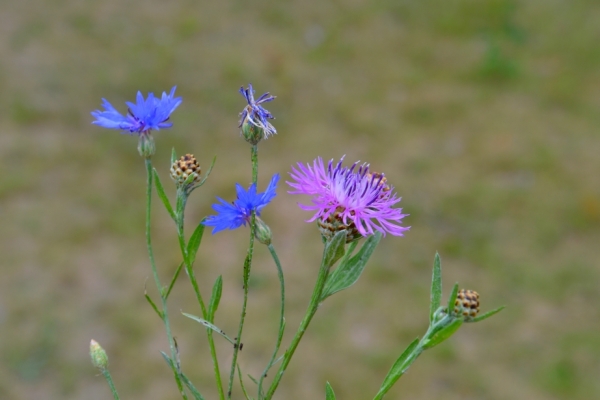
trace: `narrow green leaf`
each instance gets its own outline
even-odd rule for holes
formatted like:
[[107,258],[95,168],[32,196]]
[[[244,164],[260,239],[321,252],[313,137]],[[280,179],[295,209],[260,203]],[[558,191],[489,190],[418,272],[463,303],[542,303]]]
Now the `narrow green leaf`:
[[168,298],[173,287],[181,271],[184,264],[183,262],[181,263],[180,263],[176,270],[168,288],[165,294],[165,299],[167,299]]
[[225,332],[213,324],[206,320],[196,316],[190,314],[184,313],[182,313],[183,315],[200,323],[206,327],[206,328],[210,329],[224,337],[227,341],[228,340],[231,344],[236,345],[236,342],[226,335]]
[[216,156],[215,156],[210,166],[206,172],[204,178],[194,187],[196,188],[202,186],[208,178],[211,173],[214,166],[216,162]]
[[329,382],[326,382],[326,400],[336,400],[335,394]]
[[247,376],[257,385],[259,384],[257,383],[259,383],[257,379],[252,376],[253,375],[248,374]]
[[459,285],[457,281],[453,287],[453,288],[449,297],[447,308],[447,310],[448,314],[453,315],[454,315],[454,307],[457,296],[459,289]]
[[219,276],[216,280],[213,286],[212,293],[209,305],[208,315],[209,321],[214,321],[214,315],[218,307],[221,298],[222,290],[222,276]]
[[492,316],[496,314],[505,308],[505,306],[502,306],[487,312],[478,316],[467,322],[479,322]]
[[204,398],[197,389],[192,383],[186,375],[182,373],[180,373],[180,377],[183,382],[188,388],[194,397],[195,400],[204,400]]
[[364,270],[365,266],[382,237],[381,233],[377,232],[366,240],[361,249],[352,257],[343,261],[331,274],[327,280],[321,297],[321,301],[335,293],[345,289],[353,285],[359,278]]
[[241,369],[239,365],[240,364],[237,364],[238,378],[239,376],[240,385],[243,393],[246,399],[246,400],[250,400],[250,398],[245,388],[242,377]]
[[201,222],[196,228],[193,233],[189,240],[187,248],[187,256],[188,258],[187,263],[190,268],[193,264],[195,260],[196,254],[201,243],[202,238],[205,227]]
[[338,260],[343,256],[345,251],[346,231],[344,230],[336,233],[330,241],[326,242],[324,252],[323,259],[323,263],[328,269]]
[[393,365],[385,378],[376,397],[374,397],[380,399],[386,393],[405,372],[414,360],[421,353],[417,351],[419,342],[419,338],[416,338],[404,351]]
[[160,352],[170,368],[174,370],[175,367],[174,364],[171,359],[167,354],[162,351],[160,351]]
[[173,220],[176,220],[176,217],[172,207],[168,198],[165,192],[159,176],[155,168],[154,167],[153,172],[155,185],[157,193],[165,208]]
[[171,165],[173,165],[177,159],[177,156],[174,148],[172,148],[171,159]]
[[463,320],[459,318],[456,318],[449,324],[436,333],[433,337],[426,341],[423,345],[423,349],[428,349],[433,347],[441,343],[450,337],[462,326]]
[[148,302],[157,314],[161,320],[164,318],[163,313],[161,312],[153,301],[147,293],[145,289],[145,291],[144,296]]
[[441,262],[439,254],[436,252],[433,269],[431,290],[430,305],[430,322],[434,321],[433,320],[434,314],[439,307],[441,303],[442,291],[442,285]]

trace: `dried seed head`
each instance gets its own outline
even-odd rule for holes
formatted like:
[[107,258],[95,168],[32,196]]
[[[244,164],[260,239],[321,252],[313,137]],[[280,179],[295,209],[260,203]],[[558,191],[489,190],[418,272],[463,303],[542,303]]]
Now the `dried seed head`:
[[461,289],[458,293],[455,301],[454,314],[461,316],[466,320],[476,317],[479,311],[480,302],[479,301],[479,294],[472,290]]
[[[200,181],[201,168],[199,164],[195,158],[192,154],[187,154],[182,156],[179,160],[175,161],[171,167],[170,172],[171,177],[176,184],[178,186],[182,185],[187,182],[190,185],[198,184]],[[192,180],[188,181],[189,176],[193,176]]]
[[317,223],[322,236],[326,238],[326,240],[331,240],[336,233],[342,230],[347,230],[346,239],[346,243],[349,243],[362,237],[355,225],[351,220],[349,224],[344,224],[340,211],[343,211],[338,209],[335,213],[331,214],[325,219],[321,218],[317,219]]

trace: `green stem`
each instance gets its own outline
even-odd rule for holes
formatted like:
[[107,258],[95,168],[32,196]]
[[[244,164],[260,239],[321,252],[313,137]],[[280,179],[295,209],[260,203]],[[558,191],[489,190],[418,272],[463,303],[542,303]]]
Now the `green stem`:
[[112,393],[113,397],[115,400],[119,400],[119,397],[111,376],[108,370],[109,369],[103,368],[105,369],[101,369],[101,371],[105,378],[109,386]]
[[430,325],[424,336],[420,339],[418,344],[414,348],[407,356],[402,364],[397,369],[402,372],[392,379],[388,384],[381,388],[373,399],[374,400],[381,400],[384,396],[391,388],[395,384],[399,378],[403,376],[404,374],[425,349],[424,346],[429,340],[439,332],[441,328],[447,325],[451,317],[447,315],[436,323]]
[[271,399],[280,382],[287,367],[297,347],[317,310],[320,303],[323,290],[331,266],[325,264],[325,254],[324,254],[317,279],[310,302],[304,317],[296,333],[284,355],[282,362],[268,391],[265,397],[266,400]]
[[[177,229],[180,248],[184,261],[186,272],[192,285],[202,312],[204,319],[208,320],[209,318],[208,313],[199,288],[192,265],[188,261],[188,253],[184,235],[184,213],[187,197],[183,194],[178,193],[178,198],[183,197],[180,215],[177,215]],[[207,334],[211,355],[215,377],[220,399],[225,400],[224,391],[222,383],[220,370],[214,341],[213,332],[211,329],[207,329]]]
[[285,287],[283,271],[278,257],[274,248],[271,243],[268,248],[277,267],[278,275],[280,283],[281,300],[280,309],[280,315],[278,336],[274,351],[270,360],[260,378],[258,388],[258,397],[259,399],[263,398],[262,387],[264,378],[266,377],[269,370],[272,366],[279,350],[283,337],[285,326],[284,310],[285,306]]
[[[250,226],[251,230],[250,234],[249,245],[244,263],[243,272],[243,291],[244,291],[242,308],[236,341],[234,349],[230,371],[227,395],[227,399],[231,399],[232,389],[239,350],[241,342],[243,329],[246,313],[248,293],[248,285],[251,269],[256,229],[256,213],[254,210],[252,213]],[[252,181],[256,186],[258,175],[258,150],[257,145],[253,145],[251,149],[252,175]]]
[[[162,319],[165,327],[170,349],[172,364],[178,366],[177,359],[177,352],[174,340],[171,331],[168,314],[166,298],[164,295],[158,274],[154,257],[151,236],[151,204],[153,179],[151,158],[145,158],[145,162],[147,173],[146,209],[146,240],[148,253],[155,282],[158,291],[161,298],[162,308]],[[180,378],[180,371],[174,369],[173,371],[179,391],[183,399],[187,400],[187,396]]]

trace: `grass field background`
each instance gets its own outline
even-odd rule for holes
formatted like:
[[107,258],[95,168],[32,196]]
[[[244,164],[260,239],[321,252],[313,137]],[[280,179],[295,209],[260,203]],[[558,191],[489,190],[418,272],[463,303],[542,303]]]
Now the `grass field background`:
[[[2,1],[0,11],[0,215],[0,399],[109,399],[108,387],[89,361],[88,346],[93,337],[107,350],[114,379],[122,399],[177,399],[176,385],[159,352],[169,350],[161,323],[143,297],[145,284],[156,299],[143,237],[145,172],[134,138],[91,125],[90,111],[98,109],[103,96],[122,111],[138,90],[158,93],[177,85],[184,102],[173,115],[174,128],[155,133],[158,150],[153,160],[167,188],[170,151],[194,153],[205,169],[218,156],[212,176],[187,204],[188,229],[210,212],[216,195],[233,200],[235,182],[247,186],[251,179],[249,147],[238,135],[237,118],[245,103],[237,88],[252,82],[259,95],[268,90],[278,98],[268,106],[279,134],[260,144],[259,190],[276,171],[286,177],[292,163],[310,161],[317,157],[364,161],[385,174],[401,196],[410,231],[403,238],[385,237],[357,285],[324,302],[281,384],[277,399],[323,399],[325,382],[330,381],[339,399],[371,399],[402,348],[427,329],[428,289],[435,250],[441,253],[446,297],[453,282],[480,292],[483,311],[505,304],[507,310],[483,323],[465,326],[449,341],[422,356],[386,398],[429,399],[600,399],[600,135],[600,4],[596,1],[439,0],[313,1],[52,1]],[[262,214],[272,229],[288,285],[286,345],[304,313],[316,275],[322,247],[315,225],[303,222],[311,215],[298,209],[296,202],[309,200],[290,195],[282,182],[275,200]],[[206,235],[195,267],[206,299],[217,275],[224,275],[224,293],[216,323],[228,333],[236,330],[241,298],[241,270],[249,229]],[[257,247],[241,363],[246,373],[258,376],[271,352],[276,333],[278,286],[276,271],[264,246]],[[183,368],[208,399],[216,399],[204,329],[178,312],[200,313],[189,283],[181,276],[170,302],[173,328],[181,349]],[[153,232],[161,278],[168,280],[179,261],[175,232],[166,211],[155,208]],[[222,367],[229,366],[230,346],[218,340]]]

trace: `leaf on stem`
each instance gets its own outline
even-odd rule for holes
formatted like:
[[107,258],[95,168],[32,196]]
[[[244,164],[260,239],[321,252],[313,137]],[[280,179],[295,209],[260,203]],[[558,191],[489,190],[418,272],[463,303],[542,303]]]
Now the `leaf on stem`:
[[447,306],[447,313],[450,315],[454,315],[454,307],[457,296],[459,290],[459,286],[458,282],[454,284],[454,285],[450,295],[449,298]]
[[171,291],[181,271],[184,264],[183,262],[181,263],[180,263],[175,272],[173,277],[165,294],[165,301],[169,296]]
[[343,261],[331,274],[327,279],[321,298],[321,302],[333,294],[352,286],[359,278],[364,270],[365,266],[382,237],[381,233],[377,232],[366,240],[361,249],[352,257]]
[[326,400],[336,400],[335,394],[329,382],[326,382]]
[[439,254],[436,252],[433,269],[431,289],[430,306],[430,322],[433,322],[434,314],[436,310],[440,307],[442,294],[442,285],[441,262]]
[[345,251],[346,237],[346,232],[347,231],[343,230],[338,232],[334,235],[332,239],[326,242],[324,251],[323,260],[323,265],[327,268],[329,268],[344,255]]
[[216,162],[216,156],[215,156],[210,166],[206,172],[204,178],[194,187],[196,188],[202,186],[208,178]]
[[213,324],[206,320],[196,316],[190,314],[184,313],[182,313],[183,315],[200,323],[206,327],[206,328],[210,329],[224,337],[227,341],[228,340],[231,344],[236,345],[236,341],[233,340],[225,334],[225,332]]
[[153,301],[147,293],[147,292],[145,289],[144,295],[146,299],[151,306],[157,314],[161,320],[164,319],[164,316],[162,312],[161,312]]
[[242,377],[241,369],[238,363],[237,367],[238,375],[240,383],[241,388],[246,400],[250,400],[250,399],[244,385]]
[[174,370],[175,367],[174,364],[171,359],[165,352],[162,351],[160,352],[170,368],[172,368]]
[[502,306],[497,308],[480,315],[470,320],[466,322],[479,322],[492,316],[496,314],[505,308],[505,306]]
[[187,247],[187,258],[186,263],[190,269],[195,260],[196,254],[201,243],[202,238],[205,227],[201,222],[196,228],[193,233],[189,240]]
[[195,400],[204,400],[204,398],[197,389],[192,383],[186,375],[182,373],[180,373],[180,377],[183,382],[188,388],[194,397]]
[[247,376],[257,385],[259,384],[258,380],[251,375],[249,373]]
[[404,351],[396,361],[391,368],[384,380],[376,397],[376,399],[381,399],[384,395],[406,371],[412,362],[416,358],[414,355],[414,351],[416,350],[419,343],[419,339],[417,337]]
[[170,165],[173,165],[177,160],[177,156],[176,152],[174,148],[172,148],[171,157],[171,161]]
[[428,340],[424,342],[423,347],[424,349],[428,349],[434,347],[447,339],[455,333],[462,325],[464,319],[456,318],[450,323],[441,329],[436,333]]
[[221,298],[222,290],[222,276],[219,276],[216,280],[213,286],[212,293],[209,305],[208,313],[208,317],[209,321],[214,321],[214,315],[218,307]]
[[173,220],[176,221],[176,217],[172,207],[168,198],[164,190],[164,188],[161,182],[158,174],[155,168],[153,168],[153,173],[156,190],[159,197],[167,211]]

